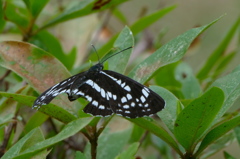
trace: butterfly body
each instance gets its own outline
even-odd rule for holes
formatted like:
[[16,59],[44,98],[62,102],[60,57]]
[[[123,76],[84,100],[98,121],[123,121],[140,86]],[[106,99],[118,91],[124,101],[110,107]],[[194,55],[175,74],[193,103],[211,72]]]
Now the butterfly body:
[[143,85],[135,81],[128,77],[113,71],[107,70],[103,70],[103,66],[100,62],[89,69],[89,70],[78,74],[71,77],[55,85],[47,90],[38,97],[34,103],[33,108],[40,108],[40,106],[50,103],[53,98],[62,93],[67,93],[69,101],[73,101],[81,97],[85,98],[89,103],[85,107],[83,111],[86,113],[91,114],[95,116],[109,116],[115,113],[122,116],[130,118],[134,118],[152,115],[163,109],[165,105],[165,101],[157,94],[150,89]]

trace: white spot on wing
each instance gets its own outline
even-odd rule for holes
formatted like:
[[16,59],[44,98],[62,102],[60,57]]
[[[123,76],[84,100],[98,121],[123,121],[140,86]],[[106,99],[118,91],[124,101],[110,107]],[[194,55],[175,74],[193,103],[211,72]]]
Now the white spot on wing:
[[132,99],[132,96],[129,94],[126,95],[126,96],[128,100]]
[[122,97],[121,100],[122,103],[128,102],[127,101],[126,97]]
[[98,106],[98,102],[94,100],[92,103],[93,105]]
[[99,109],[105,109],[105,106],[101,105],[100,104]]
[[131,104],[131,107],[135,107],[135,103],[133,101]]
[[124,87],[124,89],[130,92],[131,90],[131,89],[128,85]]
[[146,97],[142,96],[140,98],[143,104],[146,100],[145,98]]
[[123,108],[125,109],[129,109],[129,105],[124,105]]
[[150,96],[149,95],[149,94],[145,89],[144,87],[142,90],[143,95],[146,97]]

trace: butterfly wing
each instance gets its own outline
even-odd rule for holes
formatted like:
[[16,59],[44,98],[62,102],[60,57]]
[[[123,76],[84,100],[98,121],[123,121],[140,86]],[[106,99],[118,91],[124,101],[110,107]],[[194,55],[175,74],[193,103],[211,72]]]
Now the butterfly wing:
[[82,85],[78,90],[86,90],[83,96],[87,96],[87,98],[90,103],[84,108],[84,112],[94,115],[103,116],[111,115],[113,113],[126,117],[133,118],[147,116],[154,114],[163,109],[165,105],[165,101],[157,94],[148,88],[141,84],[135,81],[130,78],[118,73],[109,70],[99,71],[98,77],[91,79],[87,80],[86,84]]
[[50,103],[53,99],[54,98],[58,95],[64,93],[68,93],[66,94],[70,95],[71,89],[72,86],[75,81],[83,81],[85,80],[84,76],[85,78],[84,74],[86,74],[86,72],[83,72],[76,75],[69,77],[71,78],[66,79],[59,83],[53,86],[41,94],[35,101],[33,105],[33,108],[35,108],[39,109],[42,105],[46,105]]

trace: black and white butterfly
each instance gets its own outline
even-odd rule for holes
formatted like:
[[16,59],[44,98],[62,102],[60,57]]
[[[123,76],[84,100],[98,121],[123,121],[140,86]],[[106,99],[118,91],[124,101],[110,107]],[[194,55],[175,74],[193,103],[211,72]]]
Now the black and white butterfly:
[[115,113],[124,117],[133,118],[148,116],[152,115],[163,109],[165,105],[165,101],[157,94],[150,89],[143,85],[135,81],[128,77],[113,71],[107,70],[103,70],[103,63],[105,59],[102,63],[100,62],[92,67],[87,71],[78,74],[66,79],[59,83],[53,86],[40,95],[35,101],[33,107],[38,109],[43,105],[50,103],[56,96],[63,93],[67,93],[69,101],[73,101],[81,97],[85,98],[89,103],[85,107],[83,111],[86,113],[91,114],[95,116],[99,116],[104,117],[109,116]]

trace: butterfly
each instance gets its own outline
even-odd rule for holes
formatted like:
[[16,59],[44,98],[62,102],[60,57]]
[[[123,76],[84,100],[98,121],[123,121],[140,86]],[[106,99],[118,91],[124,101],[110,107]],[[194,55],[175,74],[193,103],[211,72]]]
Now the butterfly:
[[[114,114],[120,115],[124,117],[130,118],[134,118],[148,116],[155,114],[161,110],[165,107],[165,102],[163,98],[153,91],[147,87],[128,77],[116,72],[108,70],[103,70],[103,62],[113,56],[110,56],[102,62],[99,62],[95,65],[91,67],[88,71],[82,72],[71,77],[53,86],[41,94],[34,102],[33,107],[39,109],[42,105],[46,105],[50,103],[56,96],[63,93],[67,93],[69,101],[73,101],[81,97],[85,98],[89,102],[83,110],[86,113],[96,116],[105,117]],[[133,47],[129,47],[113,55],[115,55],[128,49]]]

